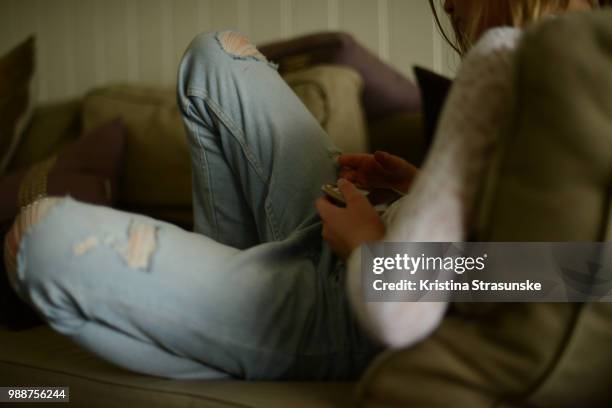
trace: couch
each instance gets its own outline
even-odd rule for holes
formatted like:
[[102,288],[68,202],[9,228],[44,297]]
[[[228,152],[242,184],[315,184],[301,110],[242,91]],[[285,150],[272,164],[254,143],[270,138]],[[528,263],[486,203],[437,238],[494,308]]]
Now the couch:
[[[411,406],[506,407],[611,406],[610,387],[612,378],[612,305],[604,303],[586,304],[476,304],[453,304],[441,326],[426,340],[412,348],[387,350],[375,359],[359,381],[352,383],[316,382],[174,381],[142,376],[119,369],[77,348],[67,339],[42,326],[19,331],[0,331],[0,385],[70,385],[72,406],[103,407],[145,406],[150,407],[236,407]],[[470,227],[471,239],[478,241],[612,241],[612,50],[612,11],[557,18],[530,29],[517,57],[515,81],[516,97],[512,123],[502,131],[502,145],[495,153],[495,168],[479,185],[481,196],[477,218]],[[356,149],[379,145],[373,119],[366,116],[360,96],[364,80],[357,70],[337,65],[306,68],[309,81],[301,81],[302,67],[288,82],[316,85],[295,89],[329,133],[341,143],[347,125],[358,135],[369,135],[366,145],[358,143]],[[189,226],[189,172],[181,158],[165,157],[141,166],[164,165],[152,171],[173,171],[178,183],[168,183],[172,197],[156,197],[132,189],[150,169],[130,163],[130,148],[147,142],[137,124],[143,120],[125,118],[129,130],[126,175],[122,182],[121,206]],[[137,102],[140,114],[162,120],[176,131],[172,144],[181,155],[186,154],[172,96],[165,91],[126,86],[97,90],[69,107],[74,110],[72,120],[80,120],[86,128]],[[412,112],[405,113],[411,120],[399,120],[396,112],[375,125],[405,136],[394,143],[422,145],[422,131]],[[168,134],[163,132],[151,143],[160,143]]]

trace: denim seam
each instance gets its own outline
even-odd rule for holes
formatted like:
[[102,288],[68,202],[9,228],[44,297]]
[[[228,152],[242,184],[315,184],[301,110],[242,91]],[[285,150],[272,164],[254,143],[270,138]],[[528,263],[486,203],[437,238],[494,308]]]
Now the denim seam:
[[[236,126],[231,118],[226,115],[223,111],[207,93],[205,90],[193,88],[188,88],[188,96],[200,97],[229,130],[233,137],[239,144],[243,153],[255,171],[262,184],[266,185],[265,177],[263,175],[263,170],[246,144],[235,135],[240,135],[245,139],[244,133]],[[281,234],[280,234],[274,213],[266,198],[263,206],[267,216],[267,222],[273,235],[273,239],[276,240],[280,239]]]
[[278,228],[272,206],[267,199],[267,195],[266,198],[264,206],[267,214],[268,222],[269,225],[273,235],[274,240],[280,240],[281,235]]
[[251,164],[262,182],[266,182],[263,174],[263,170],[248,147],[237,135],[239,135],[246,139],[244,133],[238,128],[230,117],[226,115],[217,103],[210,97],[206,91],[198,88],[188,88],[188,96],[201,98],[214,113],[230,131],[233,138],[237,141],[250,164]]
[[[189,126],[194,130],[196,142],[200,148],[203,156],[198,155],[198,164],[206,169],[206,173],[207,183],[208,190],[206,195],[208,203],[207,203],[211,217],[212,225],[214,229],[214,236],[217,240],[219,236],[219,228],[218,223],[217,216],[214,204],[214,190],[212,187],[212,179],[209,166],[208,165],[207,154],[206,149],[201,140],[200,135],[198,132],[198,127],[193,125],[189,120]],[[191,107],[188,104],[187,108]]]

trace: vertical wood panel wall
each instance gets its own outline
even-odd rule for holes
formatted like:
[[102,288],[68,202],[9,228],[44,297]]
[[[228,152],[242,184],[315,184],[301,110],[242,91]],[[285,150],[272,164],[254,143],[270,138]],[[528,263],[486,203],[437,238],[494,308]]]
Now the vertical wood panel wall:
[[94,87],[116,82],[132,82],[170,86],[174,84],[178,62],[189,41],[199,32],[227,28],[232,28],[246,32],[256,44],[327,29],[348,31],[383,59],[410,76],[412,64],[420,64],[450,75],[456,63],[436,30],[427,1],[423,0],[0,0],[0,53],[4,53],[31,33],[37,36],[37,85],[38,101],[42,103],[78,96]]

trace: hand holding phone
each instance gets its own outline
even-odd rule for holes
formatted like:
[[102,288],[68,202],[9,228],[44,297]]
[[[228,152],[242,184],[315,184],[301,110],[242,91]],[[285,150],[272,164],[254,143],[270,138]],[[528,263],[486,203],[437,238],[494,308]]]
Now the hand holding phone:
[[[322,186],[322,190],[331,200],[333,202],[337,205],[342,207],[346,206],[346,201],[343,196],[336,184],[326,184]],[[365,196],[370,195],[370,191],[362,189],[357,190]]]

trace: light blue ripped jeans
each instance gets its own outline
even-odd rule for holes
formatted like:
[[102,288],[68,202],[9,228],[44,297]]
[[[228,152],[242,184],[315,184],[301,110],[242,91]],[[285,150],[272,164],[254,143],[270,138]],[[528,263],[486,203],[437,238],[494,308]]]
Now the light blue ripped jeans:
[[17,259],[17,289],[21,297],[33,305],[54,329],[101,357],[130,370],[157,376],[184,379],[215,379],[228,377],[251,379],[349,379],[357,377],[380,348],[364,335],[351,313],[344,288],[345,268],[321,238],[321,224],[314,206],[322,184],[337,180],[335,158],[339,153],[326,134],[274,69],[243,37],[231,32],[196,36],[181,62],[178,81],[178,100],[190,140],[194,187],[195,233],[143,216],[63,199],[22,237]]

